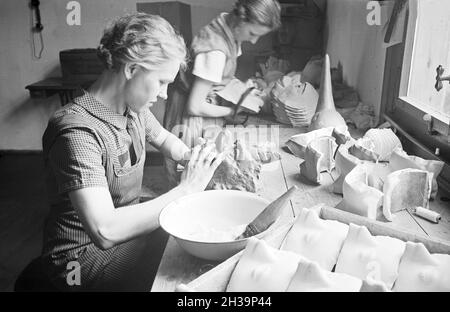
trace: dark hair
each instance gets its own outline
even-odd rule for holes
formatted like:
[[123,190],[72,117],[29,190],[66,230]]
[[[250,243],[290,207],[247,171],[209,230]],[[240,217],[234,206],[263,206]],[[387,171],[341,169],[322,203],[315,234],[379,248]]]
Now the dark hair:
[[281,6],[277,0],[237,0],[233,10],[233,14],[241,21],[259,24],[267,27],[273,30],[281,26]]
[[184,39],[173,28],[165,19],[157,15],[153,15],[144,13],[134,13],[120,17],[114,21],[110,26],[106,28],[97,51],[99,57],[107,69],[118,69],[122,65],[129,62],[133,62],[138,63],[148,68],[156,68],[163,63],[169,60],[179,60],[184,68],[186,66],[187,56],[187,51]]

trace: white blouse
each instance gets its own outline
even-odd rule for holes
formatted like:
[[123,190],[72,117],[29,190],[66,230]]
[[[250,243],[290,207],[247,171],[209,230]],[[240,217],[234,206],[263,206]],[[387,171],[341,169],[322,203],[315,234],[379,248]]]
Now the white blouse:
[[[226,62],[226,56],[224,52],[217,50],[201,53],[200,53],[195,57],[193,71],[193,75],[212,82],[216,83],[220,83],[222,80]],[[242,54],[240,47],[239,49],[238,56]]]

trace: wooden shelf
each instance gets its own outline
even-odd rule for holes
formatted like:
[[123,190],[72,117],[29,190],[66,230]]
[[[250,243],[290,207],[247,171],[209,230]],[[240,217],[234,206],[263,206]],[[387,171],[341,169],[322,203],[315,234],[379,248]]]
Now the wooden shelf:
[[30,93],[30,97],[36,99],[44,99],[57,94],[60,96],[61,105],[67,104],[75,95],[80,89],[85,89],[91,85],[93,81],[91,80],[77,80],[75,79],[71,80],[65,79],[61,77],[54,77],[38,81],[25,87]]

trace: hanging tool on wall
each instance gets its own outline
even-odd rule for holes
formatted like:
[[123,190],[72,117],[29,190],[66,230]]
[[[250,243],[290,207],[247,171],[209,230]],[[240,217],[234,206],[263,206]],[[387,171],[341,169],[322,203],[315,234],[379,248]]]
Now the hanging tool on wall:
[[[30,3],[30,7],[33,12],[34,10],[34,19],[32,16],[32,22],[35,26],[32,26],[32,44],[33,54],[35,58],[40,59],[42,55],[42,53],[44,49],[44,44],[42,35],[43,25],[41,21],[40,8],[39,9],[40,1],[38,0],[31,0]],[[38,53],[37,54],[36,50],[35,35],[37,34],[38,34],[40,42],[40,49]]]

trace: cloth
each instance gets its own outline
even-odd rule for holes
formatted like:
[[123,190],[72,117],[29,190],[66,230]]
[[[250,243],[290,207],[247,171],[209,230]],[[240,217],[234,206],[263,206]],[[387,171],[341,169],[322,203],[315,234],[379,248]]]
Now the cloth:
[[[48,192],[50,204],[50,211],[44,226],[44,240],[41,261],[50,280],[61,290],[94,290],[101,289],[115,280],[119,281],[130,273],[143,251],[145,238],[136,239],[113,247],[107,250],[102,250],[95,246],[86,232],[68,196],[68,192],[78,189],[93,186],[108,187],[115,209],[138,203],[140,196],[145,158],[145,140],[153,142],[161,136],[162,127],[147,109],[138,115],[128,110],[124,115],[117,114],[98,101],[87,92],[82,96],[75,98],[73,103],[56,112],[49,122],[43,137],[43,151]],[[66,279],[68,274],[67,264],[72,261],[76,261],[80,264],[81,286],[69,286]],[[130,150],[134,152],[134,161],[130,154]]]
[[[181,71],[176,81],[168,90],[168,99],[164,119],[164,127],[182,140],[189,147],[193,147],[197,138],[202,137],[210,138],[215,136],[223,127],[225,122],[223,118],[207,118],[187,115],[185,111],[186,105],[192,82],[195,77],[192,70],[198,65],[194,64],[193,68],[188,69],[185,73]],[[205,100],[206,102],[216,105],[221,105],[221,99],[215,94],[221,90],[233,79],[236,72],[237,59],[241,52],[241,47],[235,39],[232,31],[226,23],[226,17],[228,13],[222,13],[209,24],[202,28],[191,44],[191,54],[197,61],[197,55],[205,53],[209,53],[213,51],[219,51],[226,56],[225,64],[220,82],[214,82],[210,91]],[[176,171],[177,164],[169,158],[165,158],[165,168],[167,172],[169,183],[169,188],[174,187],[178,182],[178,175]]]

